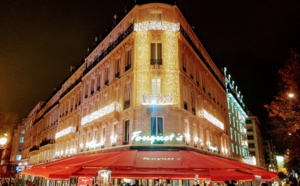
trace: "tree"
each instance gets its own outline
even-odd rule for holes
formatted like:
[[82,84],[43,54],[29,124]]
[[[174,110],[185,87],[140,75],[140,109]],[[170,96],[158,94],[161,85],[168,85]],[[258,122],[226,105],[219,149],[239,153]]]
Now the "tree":
[[[278,86],[279,90],[278,94],[274,97],[270,104],[264,105],[269,113],[268,132],[270,136],[273,136],[273,140],[276,146],[276,149],[281,153],[286,153],[288,149],[289,152],[299,152],[300,147],[297,145],[300,139],[299,130],[300,132],[300,66],[300,57],[299,52],[295,49],[291,49],[289,53],[289,57],[283,67],[279,70],[279,74],[280,78]],[[286,163],[288,169],[292,169],[293,164],[294,160],[290,159],[290,161]]]
[[18,115],[12,112],[9,112],[4,110],[0,108],[0,138],[2,135],[3,137],[5,133],[11,133],[13,129],[17,126],[18,122]]

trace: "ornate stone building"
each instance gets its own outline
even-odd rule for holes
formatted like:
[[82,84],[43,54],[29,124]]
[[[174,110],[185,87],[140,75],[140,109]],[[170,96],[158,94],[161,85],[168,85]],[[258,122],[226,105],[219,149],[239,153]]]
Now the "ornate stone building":
[[[96,38],[94,46],[89,49],[89,53],[79,66],[71,67],[71,74],[53,93],[47,100],[36,105],[28,117],[26,123],[26,135],[22,157],[31,165],[43,163],[83,153],[90,153],[133,148],[155,148],[166,149],[177,148],[192,149],[199,152],[209,153],[225,157],[231,157],[236,151],[232,151],[228,136],[226,131],[232,130],[228,127],[228,114],[226,98],[225,79],[175,4],[155,3],[148,3],[144,4],[138,4],[122,18],[116,22],[114,27],[107,35]],[[240,154],[244,153],[240,144],[239,147],[233,146]],[[240,125],[238,134],[243,134],[244,125]],[[239,145],[243,140],[242,135],[239,135]]]

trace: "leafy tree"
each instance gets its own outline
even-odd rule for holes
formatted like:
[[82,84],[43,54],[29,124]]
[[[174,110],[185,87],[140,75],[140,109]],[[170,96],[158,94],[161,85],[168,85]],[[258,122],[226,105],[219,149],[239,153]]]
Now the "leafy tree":
[[[279,90],[278,94],[274,97],[270,104],[264,105],[264,107],[268,110],[269,114],[268,133],[272,137],[278,151],[281,153],[286,153],[288,149],[290,153],[299,152],[300,146],[294,144],[298,144],[300,139],[300,98],[300,57],[299,52],[295,49],[291,49],[289,54],[290,54],[288,59],[284,65],[279,71],[280,80],[278,85]],[[293,169],[294,163],[294,159],[290,158],[286,164],[288,169]]]
[[11,133],[13,129],[17,126],[18,122],[18,115],[12,112],[8,112],[3,109],[0,108],[0,136],[4,136],[5,133]]

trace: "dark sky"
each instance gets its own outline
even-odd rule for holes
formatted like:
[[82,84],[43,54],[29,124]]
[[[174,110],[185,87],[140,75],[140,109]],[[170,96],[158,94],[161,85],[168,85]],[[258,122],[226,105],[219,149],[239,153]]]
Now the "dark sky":
[[[112,26],[113,15],[123,12],[125,7],[135,5],[133,0],[28,0],[0,0],[0,107],[18,114],[22,117],[26,117],[34,106],[40,101],[49,98],[54,88],[60,85],[69,74],[70,65],[78,65],[85,55],[87,48],[93,45],[95,36],[103,34],[106,28]],[[221,68],[226,66],[244,96],[244,101],[253,114],[263,118],[263,104],[268,103],[276,93],[276,88],[278,80],[278,69],[286,60],[289,48],[300,46],[300,0],[265,0],[261,1],[239,0],[226,1],[178,0],[178,5],[191,25],[194,25],[198,37],[216,64]]]

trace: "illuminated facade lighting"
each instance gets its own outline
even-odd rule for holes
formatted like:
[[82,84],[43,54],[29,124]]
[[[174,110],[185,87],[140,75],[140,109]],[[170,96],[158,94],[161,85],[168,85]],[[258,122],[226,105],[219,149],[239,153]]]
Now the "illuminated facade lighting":
[[151,30],[161,30],[173,32],[178,32],[180,29],[180,24],[178,23],[173,23],[165,21],[145,21],[147,22],[135,23],[134,26],[134,31],[139,32],[143,32]]
[[76,128],[71,126],[67,128],[62,130],[59,132],[55,134],[55,139],[57,139],[63,136],[67,135],[71,133],[74,133],[76,130]]
[[204,109],[198,112],[198,117],[207,119],[209,121],[216,126],[222,129],[223,131],[224,129],[224,124],[220,121],[214,117],[214,116],[209,113]]
[[118,111],[119,113],[120,109],[120,104],[116,102],[113,102],[113,103],[98,110],[82,118],[81,123],[81,125],[84,125],[101,117],[110,113],[115,112],[113,111]]

